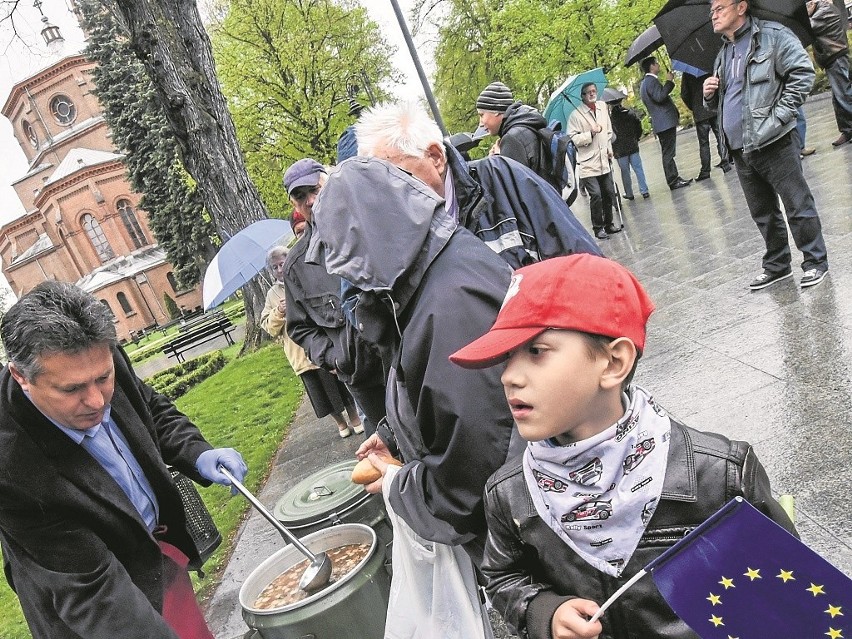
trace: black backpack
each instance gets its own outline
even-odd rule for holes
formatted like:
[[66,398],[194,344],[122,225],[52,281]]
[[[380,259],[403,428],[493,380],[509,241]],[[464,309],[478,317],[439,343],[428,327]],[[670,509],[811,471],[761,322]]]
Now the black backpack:
[[561,123],[553,119],[548,125],[536,130],[542,142],[546,164],[551,174],[550,181],[564,197],[569,206],[576,198],[578,190],[575,177],[576,161],[576,148],[565,130],[563,132]]

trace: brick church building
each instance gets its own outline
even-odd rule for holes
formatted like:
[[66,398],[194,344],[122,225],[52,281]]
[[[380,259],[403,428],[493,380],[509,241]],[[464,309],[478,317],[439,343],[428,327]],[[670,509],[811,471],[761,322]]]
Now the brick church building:
[[[40,282],[50,279],[72,282],[97,296],[113,313],[119,339],[129,339],[133,332],[170,322],[164,295],[168,295],[181,310],[190,311],[201,306],[201,289],[179,290],[165,253],[157,245],[145,212],[138,207],[140,196],[131,190],[119,152],[112,145],[110,131],[100,112],[90,73],[95,65],[80,55],[68,55],[14,85],[0,112],[12,123],[15,137],[29,163],[27,173],[12,184],[25,210],[25,214],[0,228],[0,268],[18,297]],[[57,28],[46,22],[42,34],[50,46],[52,38],[62,41]]]

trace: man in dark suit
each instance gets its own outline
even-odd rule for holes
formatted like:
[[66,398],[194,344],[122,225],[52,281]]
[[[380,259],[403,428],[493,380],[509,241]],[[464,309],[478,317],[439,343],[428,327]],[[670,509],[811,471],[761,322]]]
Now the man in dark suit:
[[651,119],[652,128],[661,145],[663,167],[668,187],[673,190],[687,186],[693,181],[680,178],[675,160],[676,150],[676,128],[679,122],[679,113],[671,98],[670,94],[674,88],[674,76],[672,72],[667,72],[667,80],[663,85],[659,82],[657,75],[661,69],[655,57],[651,56],[642,60],[641,67],[645,74],[640,87],[641,98],[647,109]]
[[222,465],[241,481],[247,467],[234,449],[213,449],[197,429],[172,403],[136,377],[124,352],[117,345],[111,312],[99,300],[71,284],[47,281],[23,296],[3,317],[0,333],[10,361],[0,374],[0,536],[6,579],[18,596],[33,639],[117,639],[213,639],[196,602],[186,568],[200,569],[199,554],[188,532],[181,498],[168,467],[172,467],[199,483],[231,483],[219,469]]

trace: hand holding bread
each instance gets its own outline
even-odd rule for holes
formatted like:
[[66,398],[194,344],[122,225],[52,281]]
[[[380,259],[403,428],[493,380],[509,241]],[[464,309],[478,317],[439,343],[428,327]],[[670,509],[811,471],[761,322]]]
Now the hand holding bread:
[[[378,480],[382,477],[382,472],[377,468],[373,464],[369,457],[366,457],[357,463],[352,473],[351,480],[353,483],[365,485],[370,484]],[[402,462],[391,456],[376,454],[377,458],[386,464],[391,465],[402,466]]]

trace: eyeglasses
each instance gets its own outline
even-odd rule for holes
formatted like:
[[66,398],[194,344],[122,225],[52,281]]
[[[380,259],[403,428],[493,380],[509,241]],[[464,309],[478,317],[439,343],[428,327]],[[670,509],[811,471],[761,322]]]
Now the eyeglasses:
[[737,5],[741,0],[736,1],[725,5],[721,5],[714,8],[711,8],[709,12],[709,16],[711,19],[717,14],[729,7]]
[[299,202],[303,201],[307,198],[309,194],[317,194],[320,189],[319,185],[311,187],[300,187],[296,189],[292,192],[291,197],[295,202]]

